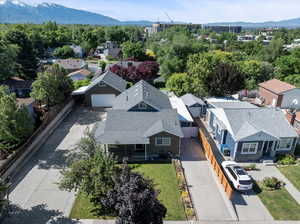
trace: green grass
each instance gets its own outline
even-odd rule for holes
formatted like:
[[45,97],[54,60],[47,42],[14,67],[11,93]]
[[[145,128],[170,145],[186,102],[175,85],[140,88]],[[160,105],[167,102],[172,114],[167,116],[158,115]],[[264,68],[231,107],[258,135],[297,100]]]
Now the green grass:
[[94,213],[92,212],[95,207],[93,205],[90,201],[88,197],[88,196],[83,193],[79,193],[77,196],[69,217],[69,218],[76,219],[112,219],[111,217],[103,216],[98,217],[92,214]]
[[[178,188],[175,170],[171,163],[158,163],[154,164],[131,164],[135,171],[141,173],[146,177],[152,179],[155,184],[156,189],[160,190],[159,199],[166,207],[167,211],[166,220],[184,220],[186,219],[183,206]],[[109,219],[112,217],[106,217],[104,216],[100,217],[96,217],[92,212],[94,208],[85,194],[79,193],[76,199],[71,212],[70,217],[74,219],[78,218],[83,219]]]
[[300,206],[284,187],[283,186],[280,190],[268,191],[267,191],[263,189],[258,186],[255,186],[255,190],[261,200],[266,207],[269,211],[275,220],[300,220]]
[[156,189],[160,190],[159,199],[163,203],[167,209],[167,213],[166,220],[184,220],[186,219],[183,206],[178,188],[178,185],[174,166],[170,163],[161,163],[156,164],[139,164],[135,165],[135,171],[142,173],[146,177],[152,179],[156,185]]
[[284,174],[286,178],[290,180],[295,187],[300,191],[300,164],[296,165],[286,166],[278,167],[278,168],[282,173],[283,174]]

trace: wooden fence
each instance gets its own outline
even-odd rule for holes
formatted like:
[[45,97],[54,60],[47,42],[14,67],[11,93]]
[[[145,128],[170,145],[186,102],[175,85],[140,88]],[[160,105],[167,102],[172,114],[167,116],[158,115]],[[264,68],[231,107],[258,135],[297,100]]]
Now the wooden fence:
[[199,132],[199,136],[200,142],[201,142],[206,155],[208,159],[212,165],[217,175],[220,182],[224,188],[225,191],[229,199],[231,200],[233,195],[234,190],[233,190],[226,177],[221,167],[217,161],[214,154],[210,144],[205,135],[203,131],[200,128]]

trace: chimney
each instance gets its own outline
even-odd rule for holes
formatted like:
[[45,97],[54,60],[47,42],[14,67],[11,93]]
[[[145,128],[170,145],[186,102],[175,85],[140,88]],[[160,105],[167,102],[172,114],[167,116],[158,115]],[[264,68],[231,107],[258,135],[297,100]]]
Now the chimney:
[[287,111],[287,112],[286,116],[289,122],[293,127],[296,119],[296,111]]

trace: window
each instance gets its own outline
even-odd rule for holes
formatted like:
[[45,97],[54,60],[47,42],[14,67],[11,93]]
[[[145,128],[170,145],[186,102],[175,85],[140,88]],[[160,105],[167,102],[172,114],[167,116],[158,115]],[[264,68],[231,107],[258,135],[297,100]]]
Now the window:
[[155,145],[160,146],[170,146],[171,144],[171,138],[169,137],[156,137],[155,140]]
[[147,109],[147,104],[143,103],[140,103],[138,106],[139,109],[143,110]]
[[279,145],[279,150],[289,150],[291,148],[293,140],[292,138],[282,138]]
[[242,152],[240,153],[245,154],[255,154],[257,153],[258,143],[243,143],[242,148]]
[[102,80],[98,85],[101,87],[105,86],[106,85]]

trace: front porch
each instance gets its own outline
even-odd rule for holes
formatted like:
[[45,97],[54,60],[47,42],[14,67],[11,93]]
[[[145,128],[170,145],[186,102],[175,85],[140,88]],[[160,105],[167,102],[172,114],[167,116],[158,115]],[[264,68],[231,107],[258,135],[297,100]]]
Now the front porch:
[[168,154],[163,155],[162,153],[158,153],[151,151],[151,149],[150,144],[138,144],[122,145],[112,144],[108,144],[106,145],[105,146],[105,150],[109,152],[114,154],[121,163],[124,159],[125,159],[131,162],[145,161],[150,160],[166,159],[168,156]]

